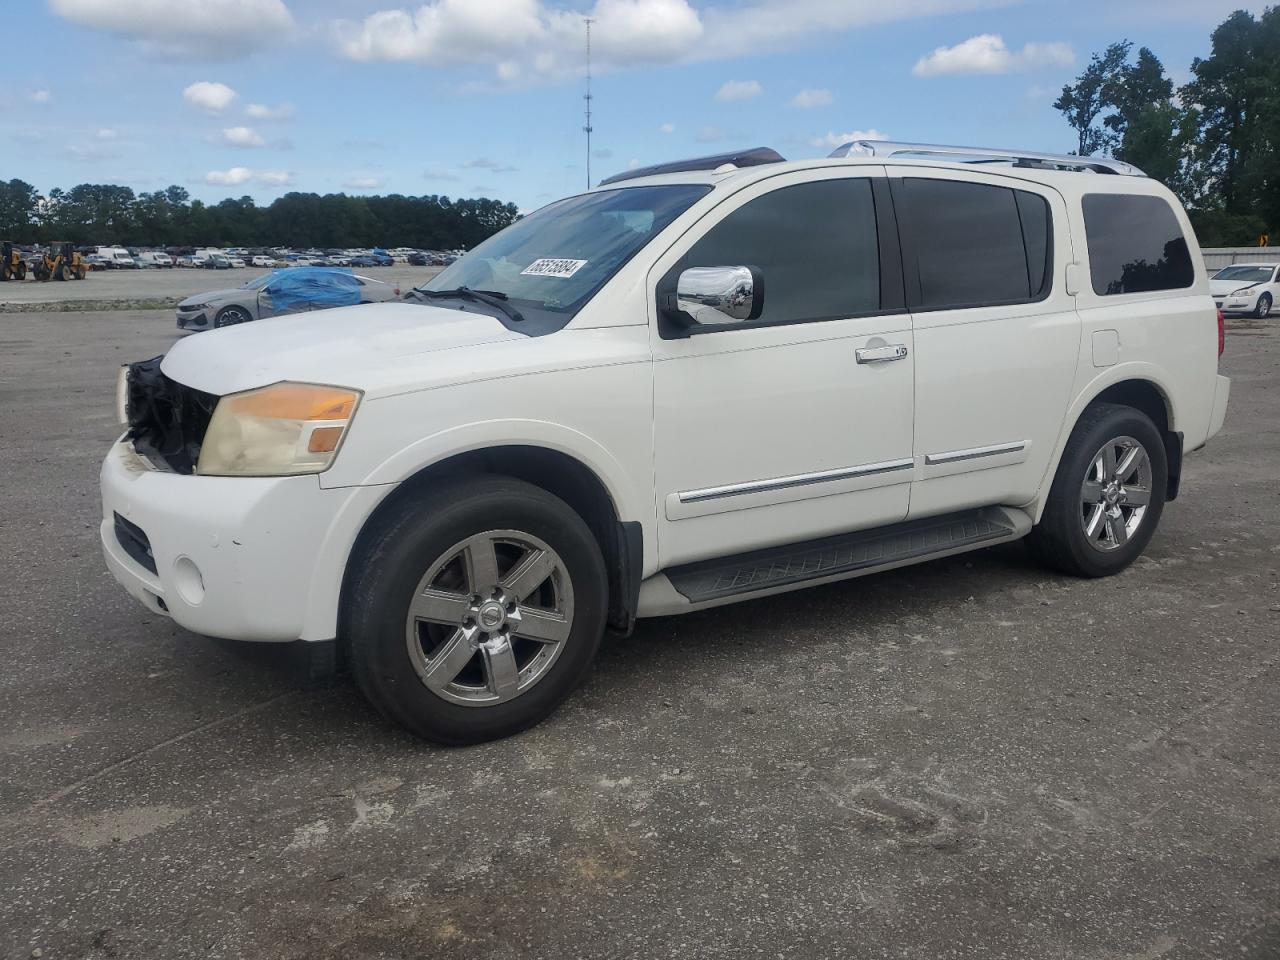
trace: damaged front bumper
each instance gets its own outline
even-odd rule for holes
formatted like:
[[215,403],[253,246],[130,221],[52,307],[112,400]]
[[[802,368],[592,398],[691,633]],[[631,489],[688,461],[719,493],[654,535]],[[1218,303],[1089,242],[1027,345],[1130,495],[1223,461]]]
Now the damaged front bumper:
[[[214,637],[259,641],[331,638],[331,620],[317,630],[330,636],[308,635],[309,607],[319,557],[324,556],[333,521],[361,488],[322,489],[316,476],[251,478],[205,477],[157,470],[123,438],[110,450],[101,470],[102,518],[100,533],[106,564],[117,582],[152,611],[167,615],[189,630]],[[334,596],[321,598],[318,608],[337,608]]]

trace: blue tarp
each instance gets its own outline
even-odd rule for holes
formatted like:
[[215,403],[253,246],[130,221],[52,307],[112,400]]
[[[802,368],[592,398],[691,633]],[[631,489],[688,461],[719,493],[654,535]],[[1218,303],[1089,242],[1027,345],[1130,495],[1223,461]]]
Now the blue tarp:
[[302,308],[319,308],[352,305],[361,303],[361,284],[349,268],[297,267],[277,271],[267,286],[275,310],[279,312]]

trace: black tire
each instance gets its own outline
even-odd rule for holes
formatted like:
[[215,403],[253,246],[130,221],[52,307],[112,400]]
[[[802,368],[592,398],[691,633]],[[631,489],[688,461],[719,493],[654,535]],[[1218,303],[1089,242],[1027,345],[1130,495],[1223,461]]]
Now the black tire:
[[[1125,569],[1143,552],[1157,527],[1163,508],[1167,491],[1167,455],[1162,437],[1150,417],[1131,407],[1108,403],[1098,403],[1086,410],[1075,427],[1063,453],[1042,517],[1027,540],[1032,551],[1043,563],[1070,575],[1093,578],[1113,575]],[[1120,545],[1105,549],[1097,545],[1086,532],[1082,488],[1100,450],[1107,444],[1120,438],[1132,438],[1140,443],[1148,458],[1150,473],[1149,501],[1135,528]]]
[[[519,480],[491,475],[440,481],[391,508],[377,520],[352,558],[353,574],[346,585],[342,631],[354,675],[364,695],[387,717],[423,739],[446,745],[463,745],[503,738],[533,726],[550,714],[582,681],[596,655],[604,630],[608,604],[607,576],[599,545],[584,520],[565,502],[542,489]],[[423,577],[459,543],[489,531],[515,531],[540,539],[557,554],[572,586],[573,615],[557,657],[536,682],[512,698],[488,705],[465,705],[448,700],[425,685],[409,655],[408,610]]]
[[216,329],[240,324],[251,321],[252,317],[243,308],[236,306],[229,306],[216,313],[213,325]]
[[9,264],[5,263],[6,264],[0,264],[0,281],[9,281],[13,275],[13,272]]
[[1254,318],[1263,319],[1269,316],[1273,303],[1271,294],[1263,292],[1260,297],[1253,313]]
[[60,264],[55,268],[54,275],[55,281],[66,281],[70,275],[67,266],[64,264]]

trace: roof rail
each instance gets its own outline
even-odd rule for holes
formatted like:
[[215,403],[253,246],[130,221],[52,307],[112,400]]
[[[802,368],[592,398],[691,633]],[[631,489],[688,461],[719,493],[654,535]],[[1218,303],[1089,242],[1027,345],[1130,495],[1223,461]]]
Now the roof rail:
[[713,170],[728,165],[736,168],[782,162],[786,159],[772,149],[764,147],[757,148],[653,165],[619,173],[600,181],[601,186],[637,178],[669,173]]
[[1138,168],[1125,162],[1112,159],[1027,151],[870,140],[854,140],[841,145],[828,156],[834,158],[860,155],[886,158],[903,156],[950,158],[963,163],[988,163],[1009,162],[1015,166],[1043,169],[1062,169],[1131,176],[1147,176]]

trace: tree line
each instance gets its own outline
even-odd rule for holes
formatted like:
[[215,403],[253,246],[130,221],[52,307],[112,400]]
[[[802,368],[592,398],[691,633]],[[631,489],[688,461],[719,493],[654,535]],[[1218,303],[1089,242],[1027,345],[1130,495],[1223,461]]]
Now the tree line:
[[43,195],[31,184],[15,179],[0,183],[0,237],[24,243],[58,241],[87,244],[166,247],[171,246],[262,247],[277,245],[304,248],[403,246],[443,250],[472,247],[518,218],[516,205],[486,198],[452,199],[446,196],[358,196],[289,192],[266,206],[258,206],[250,195],[209,205],[191,197],[185,188],[175,185],[162,190],[135,194],[131,187],[109,184],[80,184],[66,191],[56,188]]
[[1280,244],[1280,55],[1280,7],[1271,7],[1259,16],[1243,11],[1234,12],[1212,32],[1209,57],[1193,60],[1190,81],[1177,88],[1154,51],[1122,40],[1095,54],[1075,82],[1065,86],[1054,105],[1077,133],[1077,154],[1108,154],[1135,165],[1170,188],[1186,206],[1202,246],[1255,245],[1261,237],[1272,233]]

